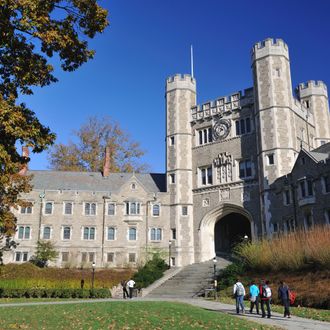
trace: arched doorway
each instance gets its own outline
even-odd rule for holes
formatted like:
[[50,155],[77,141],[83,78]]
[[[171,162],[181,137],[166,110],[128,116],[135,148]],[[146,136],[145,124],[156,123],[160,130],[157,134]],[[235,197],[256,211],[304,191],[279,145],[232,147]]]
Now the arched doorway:
[[250,239],[254,240],[254,223],[251,215],[243,206],[232,203],[224,203],[209,211],[201,220],[199,226],[199,239],[198,243],[199,247],[199,255],[196,259],[201,262],[209,260],[213,258],[217,252],[227,252],[235,241],[235,237],[239,236],[244,237],[244,235],[248,235]]
[[243,214],[233,212],[219,219],[216,223],[214,229],[214,236],[215,252],[216,254],[226,252],[230,252],[237,243],[241,242],[246,234],[251,239],[251,229],[250,222]]

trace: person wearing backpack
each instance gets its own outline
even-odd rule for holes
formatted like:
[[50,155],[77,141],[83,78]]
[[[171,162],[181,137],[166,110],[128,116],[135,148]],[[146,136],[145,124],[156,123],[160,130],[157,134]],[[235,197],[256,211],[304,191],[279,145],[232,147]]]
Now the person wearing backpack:
[[271,318],[271,310],[270,305],[272,294],[271,288],[269,286],[270,282],[269,281],[263,282],[265,281],[262,281],[259,287],[262,315],[263,318],[266,317],[265,306],[266,304],[267,312],[267,317],[270,318]]
[[245,289],[242,283],[237,279],[235,284],[234,285],[233,290],[233,294],[235,298],[236,302],[236,310],[237,314],[239,314],[239,310],[241,306],[241,311],[243,315],[245,312],[244,304],[243,302],[245,294]]
[[289,288],[285,282],[284,281],[280,281],[280,285],[278,289],[278,297],[280,301],[281,299],[282,304],[284,307],[284,318],[286,317],[290,318],[290,311],[289,307],[290,307]]

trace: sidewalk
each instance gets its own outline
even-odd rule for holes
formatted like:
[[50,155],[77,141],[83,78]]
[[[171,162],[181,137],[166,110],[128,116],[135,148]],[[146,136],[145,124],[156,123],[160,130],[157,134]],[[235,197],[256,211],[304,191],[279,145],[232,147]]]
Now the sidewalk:
[[[208,300],[200,299],[159,299],[159,301],[176,301],[185,303],[203,308],[209,310],[221,312],[229,314],[238,317],[247,319],[247,320],[256,322],[261,324],[277,326],[283,329],[296,330],[330,330],[330,322],[325,322],[293,316],[289,319],[287,318],[283,318],[282,314],[277,313],[273,313],[271,319],[263,318],[259,315],[255,314],[236,314],[235,307],[234,305],[225,304]],[[143,298],[144,301],[148,300],[152,301],[157,299],[153,299]]]

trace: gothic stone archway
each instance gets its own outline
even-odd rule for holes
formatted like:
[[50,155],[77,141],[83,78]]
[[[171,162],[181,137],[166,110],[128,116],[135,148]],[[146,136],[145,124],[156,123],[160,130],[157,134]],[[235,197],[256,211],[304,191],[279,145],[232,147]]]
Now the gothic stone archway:
[[201,221],[199,226],[200,242],[200,262],[209,260],[215,256],[216,252],[224,252],[230,250],[231,246],[239,236],[244,236],[246,233],[250,238],[254,239],[254,234],[253,230],[254,226],[252,217],[249,212],[239,205],[234,204],[224,203],[206,214]]
[[242,241],[243,237],[246,235],[251,238],[251,233],[250,222],[245,216],[239,213],[231,213],[219,219],[218,220],[215,225],[214,232],[215,254],[226,252],[230,252],[233,247],[238,243]]

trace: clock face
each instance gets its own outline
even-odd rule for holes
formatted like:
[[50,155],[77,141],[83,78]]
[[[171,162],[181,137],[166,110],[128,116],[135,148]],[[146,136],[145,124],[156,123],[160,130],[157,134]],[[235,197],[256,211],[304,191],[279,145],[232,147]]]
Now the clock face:
[[229,120],[224,119],[220,119],[214,124],[213,129],[213,136],[214,140],[220,140],[225,139],[228,135],[230,131],[231,124]]

